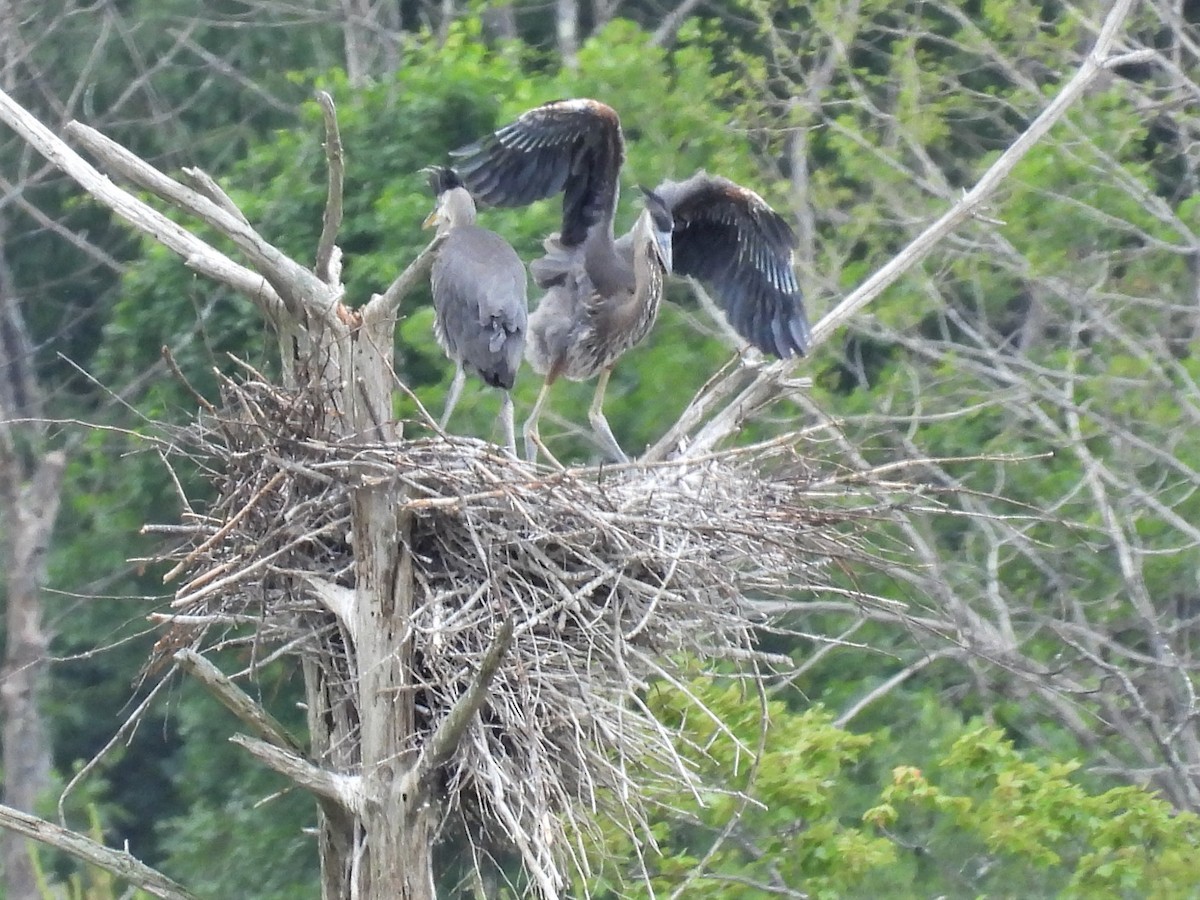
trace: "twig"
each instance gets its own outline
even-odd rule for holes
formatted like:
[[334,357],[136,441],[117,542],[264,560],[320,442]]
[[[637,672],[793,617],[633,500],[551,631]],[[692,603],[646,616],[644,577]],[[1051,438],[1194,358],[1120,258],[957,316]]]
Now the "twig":
[[120,275],[126,270],[128,264],[113,257],[91,241],[86,233],[80,234],[48,215],[44,211],[29,200],[25,193],[14,184],[0,175],[0,191],[7,195],[6,202],[13,202],[27,215],[44,228],[77,248],[100,264],[108,268],[115,274]]
[[693,866],[671,894],[668,900],[678,900],[697,878],[706,877],[708,866],[740,823],[746,808],[750,802],[749,790],[755,782],[766,753],[766,747],[770,726],[769,702],[760,672],[756,669],[753,681],[760,704],[761,713],[758,742],[746,780],[746,788],[736,796],[737,809],[731,811],[727,822],[719,834],[709,847],[704,856]]
[[299,744],[278,721],[235,684],[208,659],[191,649],[181,649],[174,654],[175,661],[206,688],[228,710],[251,729],[258,737],[276,746],[300,754],[302,750]]
[[297,755],[265,741],[239,734],[229,737],[230,742],[242,747],[270,768],[319,797],[333,801],[346,811],[354,813],[360,809],[362,802],[359,790],[359,777],[331,773]]
[[364,323],[369,325],[381,322],[395,316],[402,301],[428,273],[445,235],[437,235],[393,282],[383,294],[375,295],[361,310]]
[[199,900],[195,895],[127,852],[113,849],[99,843],[84,835],[37,817],[0,804],[0,826],[11,830],[99,867],[121,879],[163,900]]
[[178,366],[170,347],[163,345],[160,352],[163,359],[169,369],[176,378],[188,391],[196,402],[209,413],[215,413],[215,408],[211,402],[192,385]]
[[235,528],[240,521],[254,508],[261,499],[283,482],[286,476],[285,472],[279,471],[251,497],[244,506],[215,533],[191,551],[163,577],[163,582],[168,583],[172,580],[198,557],[208,550]]
[[316,97],[323,114],[326,132],[325,152],[328,169],[328,183],[327,200],[323,215],[322,231],[319,241],[315,264],[315,273],[320,280],[334,288],[340,283],[340,272],[334,271],[335,246],[343,215],[344,153],[333,99],[329,93],[323,90],[317,92]]
[[150,613],[146,615],[146,620],[156,625],[165,625],[209,626],[216,624],[251,625],[260,625],[262,621],[261,617],[245,615],[217,613],[209,614],[188,614]]
[[946,658],[952,658],[963,654],[959,648],[951,646],[929,653],[902,669],[868,692],[842,713],[834,723],[836,728],[844,728],[868,706],[885,696],[901,684],[934,662]]
[[137,707],[127,716],[107,743],[88,760],[74,775],[60,793],[57,804],[57,811],[60,822],[66,823],[66,801],[76,788],[93,772],[97,769],[108,754],[120,741],[133,733],[142,719],[143,715],[160,693],[172,682],[167,678],[162,678],[149,692]]
[[226,59],[211,52],[191,38],[189,32],[185,33],[175,29],[168,29],[168,33],[189,50],[201,59],[209,70],[218,72],[236,83],[243,89],[258,96],[270,107],[289,116],[295,116],[295,105],[283,101],[268,92],[258,80],[248,74],[244,73]]

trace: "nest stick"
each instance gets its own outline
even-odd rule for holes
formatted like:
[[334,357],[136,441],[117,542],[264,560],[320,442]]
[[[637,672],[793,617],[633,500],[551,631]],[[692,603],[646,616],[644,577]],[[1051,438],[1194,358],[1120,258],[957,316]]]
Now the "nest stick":
[[217,543],[233,530],[236,526],[264,496],[279,485],[285,478],[285,472],[278,472],[250,498],[248,502],[240,511],[215,533],[192,551],[163,577],[163,582],[168,583],[172,580],[199,556]]

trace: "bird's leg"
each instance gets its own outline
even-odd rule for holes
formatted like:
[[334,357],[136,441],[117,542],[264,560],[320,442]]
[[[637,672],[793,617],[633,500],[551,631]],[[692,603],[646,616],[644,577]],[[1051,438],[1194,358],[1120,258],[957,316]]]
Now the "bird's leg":
[[504,433],[505,445],[510,454],[515,458],[517,457],[515,435],[514,408],[510,392],[504,391],[500,414],[500,418]]
[[459,399],[465,380],[465,371],[462,364],[458,362],[453,380],[447,394],[445,408],[439,426],[445,432],[451,414]]
[[544,445],[540,437],[538,429],[538,421],[552,382],[552,378],[547,378],[544,382],[530,415],[524,424],[523,431],[526,459],[530,462],[535,462],[539,448],[556,467],[562,469],[563,467]]
[[603,413],[602,406],[607,385],[612,369],[610,367],[603,370],[599,377],[593,399],[588,414],[589,421],[605,449],[617,462],[626,463],[630,460],[619,446]]

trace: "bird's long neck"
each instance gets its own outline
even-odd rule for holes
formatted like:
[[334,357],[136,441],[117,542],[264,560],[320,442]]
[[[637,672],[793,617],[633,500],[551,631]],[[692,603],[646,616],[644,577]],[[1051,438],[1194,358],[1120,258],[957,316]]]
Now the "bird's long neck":
[[465,188],[457,187],[444,193],[440,201],[442,205],[443,214],[438,225],[438,234],[442,233],[456,227],[473,225],[476,220],[476,206],[469,192]]
[[635,279],[628,260],[617,253],[612,236],[611,221],[596,224],[590,230],[583,245],[584,266],[590,280],[602,296],[615,297],[631,291],[634,287]]
[[634,287],[630,303],[649,324],[656,317],[663,293],[667,271],[658,251],[650,211],[643,211],[633,229],[633,265]]

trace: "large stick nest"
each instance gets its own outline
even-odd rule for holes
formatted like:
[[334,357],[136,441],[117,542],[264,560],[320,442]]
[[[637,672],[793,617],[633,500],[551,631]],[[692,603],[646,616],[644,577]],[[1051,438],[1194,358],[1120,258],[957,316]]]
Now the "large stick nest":
[[[598,808],[650,845],[643,800],[648,776],[692,790],[695,776],[645,703],[647,685],[658,679],[682,683],[684,669],[698,660],[733,660],[725,671],[745,671],[767,659],[755,650],[755,599],[821,587],[832,561],[860,554],[853,534],[878,501],[831,488],[802,462],[795,438],[699,461],[554,472],[513,459],[493,446],[473,439],[429,439],[390,444],[330,440],[324,408],[307,393],[286,391],[263,382],[225,380],[222,407],[188,432],[189,453],[209,473],[217,495],[205,514],[188,513],[199,524],[190,543],[172,554],[188,577],[174,604],[186,641],[249,639],[317,662],[347,721],[357,721],[351,630],[337,600],[352,597],[351,493],[359,484],[387,484],[402,504],[417,601],[409,629],[419,691],[418,732],[428,735],[466,691],[505,618],[513,623],[513,637],[477,719],[458,744],[442,775],[446,802],[476,849],[515,849],[528,875],[546,895],[560,892],[572,871],[588,871],[584,849]],[[353,765],[356,755],[342,747],[321,765]]]

